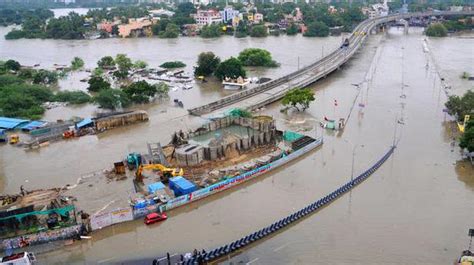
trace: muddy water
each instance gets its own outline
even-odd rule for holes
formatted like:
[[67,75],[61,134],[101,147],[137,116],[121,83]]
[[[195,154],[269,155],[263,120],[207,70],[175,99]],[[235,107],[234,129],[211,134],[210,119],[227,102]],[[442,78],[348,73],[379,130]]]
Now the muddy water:
[[[106,263],[134,257],[149,257],[169,251],[173,253],[196,248],[214,247],[240,237],[273,221],[328,193],[349,179],[353,146],[357,144],[354,169],[358,173],[369,166],[387,150],[395,134],[400,140],[396,153],[376,174],[350,194],[293,227],[253,247],[233,260],[263,264],[330,264],[334,263],[379,264],[389,261],[401,264],[448,264],[467,243],[466,232],[473,219],[472,204],[466,203],[474,199],[473,169],[469,164],[456,162],[460,157],[458,151],[451,146],[451,133],[443,126],[444,115],[442,111],[445,96],[432,66],[425,68],[427,58],[422,49],[421,31],[413,30],[405,37],[401,31],[390,30],[386,36],[372,36],[358,55],[340,71],[314,86],[317,99],[306,113],[284,115],[279,112],[279,104],[274,104],[261,112],[275,116],[279,127],[305,131],[314,135],[324,134],[325,142],[323,147],[290,165],[240,187],[170,213],[170,220],[153,226],[144,226],[140,220],[119,226],[107,228],[93,234],[93,239],[40,255],[39,260],[45,264],[76,264]],[[129,150],[145,151],[144,143],[153,139],[164,141],[174,129],[199,124],[202,120],[185,116],[185,111],[160,105],[148,108],[152,118],[149,123],[125,128],[97,137],[86,137],[68,142],[58,143],[34,153],[25,153],[21,150],[2,146],[0,166],[7,179],[6,190],[14,190],[34,171],[35,185],[42,185],[45,179],[52,185],[73,181],[70,172],[89,172],[121,158]],[[345,131],[342,135],[321,131],[316,123],[325,116],[332,118],[347,117],[355,97],[359,92],[355,84],[360,84],[361,91]],[[395,133],[395,118],[404,117],[404,125],[399,125]],[[472,62],[462,60],[460,68],[467,66]],[[94,187],[112,193],[105,185]],[[407,84],[402,91],[401,79]],[[451,49],[467,49],[456,45]],[[366,107],[361,109],[357,103],[363,103]],[[404,93],[407,99],[399,98]]]

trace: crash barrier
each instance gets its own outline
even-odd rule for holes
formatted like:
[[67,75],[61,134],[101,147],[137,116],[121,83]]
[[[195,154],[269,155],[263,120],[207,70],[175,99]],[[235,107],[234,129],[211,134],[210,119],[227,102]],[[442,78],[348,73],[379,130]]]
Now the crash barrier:
[[59,240],[65,240],[73,238],[80,234],[81,225],[76,225],[68,227],[51,230],[48,230],[43,232],[39,232],[34,234],[30,234],[8,239],[4,239],[0,245],[0,249],[9,250],[35,245],[46,243]]
[[[313,63],[294,72],[256,87],[239,92],[210,103],[187,110],[191,115],[200,115],[226,106],[243,100],[257,94],[262,93],[286,83],[302,75],[318,69],[317,67],[324,65],[328,62],[331,63],[328,68],[317,74],[318,78],[311,77],[307,80],[293,85],[287,89],[284,89],[285,92],[294,87],[303,87],[315,82],[321,78],[329,74],[343,65],[358,49],[366,38],[368,34],[375,26],[397,20],[402,19],[407,19],[413,17],[435,16],[448,15],[473,15],[474,11],[448,12],[436,12],[416,13],[398,14],[375,18],[366,20],[360,23],[353,31],[349,38],[349,44],[348,51],[338,48],[321,59]],[[251,106],[250,109],[254,109],[275,101],[283,96],[278,97],[271,97],[271,99],[266,99],[262,102],[256,104],[259,106]],[[346,58],[341,61],[337,59],[342,56]]]
[[214,260],[227,255],[252,243],[278,231],[321,208],[326,206],[352,189],[373,174],[392,154],[397,146],[392,146],[386,154],[371,167],[360,175],[326,196],[318,200],[296,212],[286,217],[279,220],[268,226],[257,231],[225,245],[217,247],[209,251],[204,251],[181,263],[184,264],[200,264]]

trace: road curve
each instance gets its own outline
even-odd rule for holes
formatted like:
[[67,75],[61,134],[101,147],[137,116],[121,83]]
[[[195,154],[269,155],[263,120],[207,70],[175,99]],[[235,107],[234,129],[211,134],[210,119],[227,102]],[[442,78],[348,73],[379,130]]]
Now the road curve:
[[236,93],[205,105],[200,106],[187,110],[190,114],[198,116],[206,114],[211,116],[217,113],[221,113],[234,108],[242,108],[251,110],[259,108],[281,99],[288,90],[297,87],[301,88],[309,85],[328,75],[339,68],[353,56],[373,29],[377,26],[390,22],[402,19],[407,19],[415,17],[444,16],[474,15],[474,11],[468,11],[456,12],[446,11],[444,12],[433,12],[415,13],[397,14],[365,20],[356,27],[349,38],[350,45],[345,48],[338,48],[320,60],[299,70],[259,86]]

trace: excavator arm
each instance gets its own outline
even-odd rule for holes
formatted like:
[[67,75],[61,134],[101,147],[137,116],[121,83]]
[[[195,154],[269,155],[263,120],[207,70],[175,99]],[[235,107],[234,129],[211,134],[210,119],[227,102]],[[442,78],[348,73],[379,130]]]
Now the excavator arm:
[[164,180],[166,180],[166,182],[169,177],[181,176],[184,174],[184,170],[181,168],[168,168],[160,164],[149,164],[145,165],[140,165],[137,169],[135,176],[137,181],[142,182],[143,182],[143,176],[142,174],[143,170],[158,170],[162,172],[163,174]]

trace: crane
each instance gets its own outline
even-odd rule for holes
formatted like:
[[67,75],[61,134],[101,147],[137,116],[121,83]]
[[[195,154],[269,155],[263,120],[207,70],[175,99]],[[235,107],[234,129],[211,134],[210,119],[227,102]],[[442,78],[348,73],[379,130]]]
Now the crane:
[[184,174],[184,170],[181,168],[169,168],[164,166],[160,164],[145,164],[147,165],[141,164],[143,165],[139,165],[135,174],[135,177],[138,182],[143,182],[143,178],[142,171],[145,170],[157,170],[161,171],[163,175],[162,180],[166,183],[170,177],[181,176]]

